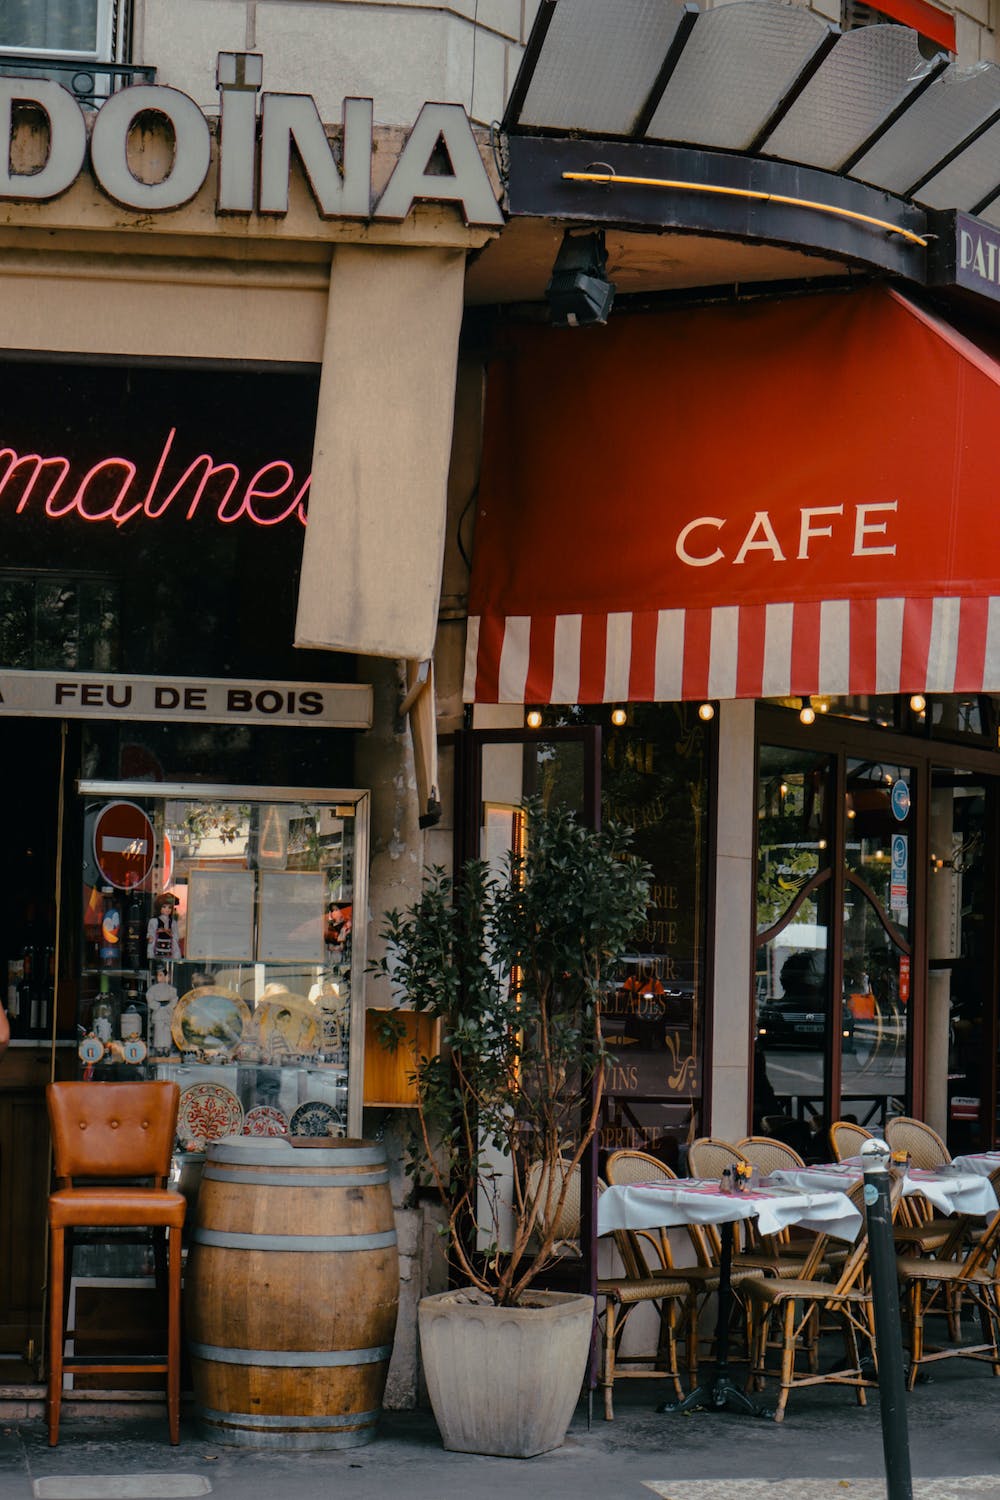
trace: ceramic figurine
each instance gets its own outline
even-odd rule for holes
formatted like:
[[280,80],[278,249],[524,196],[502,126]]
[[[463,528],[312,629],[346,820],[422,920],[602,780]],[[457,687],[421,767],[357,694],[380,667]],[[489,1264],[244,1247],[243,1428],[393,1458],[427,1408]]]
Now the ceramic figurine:
[[150,1052],[155,1055],[166,1055],[173,1051],[172,1020],[178,997],[176,988],[168,982],[168,971],[159,966],[156,971],[156,982],[147,989],[146,998],[150,1016]]

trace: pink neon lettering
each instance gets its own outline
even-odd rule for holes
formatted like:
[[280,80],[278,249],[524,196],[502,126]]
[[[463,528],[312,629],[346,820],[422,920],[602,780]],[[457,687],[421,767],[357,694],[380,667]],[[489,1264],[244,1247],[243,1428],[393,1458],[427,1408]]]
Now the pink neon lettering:
[[58,491],[69,470],[69,463],[67,459],[56,458],[44,459],[35,454],[20,456],[11,448],[2,448],[0,452],[0,460],[7,460],[7,469],[0,483],[0,495],[5,490],[8,483],[23,465],[34,465],[34,471],[27,483],[14,512],[20,515],[27,505],[36,484],[43,469],[52,466],[61,467],[61,472],[52,487],[47,498],[46,510]]
[[[101,461],[93,466],[84,477],[77,489],[73,501],[82,519],[92,523],[117,518],[118,508],[130,489],[136,473],[136,466],[127,459],[114,457]],[[126,475],[111,505],[102,512],[97,514],[89,513],[84,506],[87,489],[94,477],[103,471],[112,468],[118,468],[126,471]]]
[[[259,502],[277,501],[295,487],[295,474],[292,465],[284,459],[271,460],[258,468],[241,494],[241,470],[234,462],[218,462],[204,452],[188,464],[179,478],[162,496],[158,493],[178,430],[170,427],[144,498],[127,503],[138,481],[138,465],[122,455],[99,460],[84,475],[69,498],[58,501],[70,473],[70,459],[64,456],[21,455],[11,447],[0,447],[0,497],[19,479],[25,480],[14,511],[19,516],[27,507],[44,472],[51,469],[50,486],[43,506],[49,519],[60,519],[75,511],[87,523],[111,522],[118,527],[139,514],[153,521],[162,517],[190,483],[195,484],[184,517],[188,522],[196,517],[211,481],[219,479],[225,490],[214,503],[216,520],[228,525],[244,517],[255,526],[270,527],[295,517],[304,527],[307,523],[306,501],[312,478],[307,477],[292,499],[271,517]],[[115,495],[98,509],[102,476],[116,470],[120,474]]]
[[152,519],[163,512],[154,510],[152,504],[154,493],[159,482],[177,430],[173,426],[169,432],[147,493],[143,502],[143,511]]
[[[298,497],[294,498],[289,506],[279,514],[268,519],[258,513],[252,503],[256,498],[274,499],[286,492],[294,481],[294,472],[291,465],[283,460],[276,460],[259,469],[251,480],[244,497],[242,509],[257,525],[268,526],[278,524],[288,518],[296,508]],[[284,471],[285,478],[277,489],[268,489],[260,487],[260,482],[272,470]]]

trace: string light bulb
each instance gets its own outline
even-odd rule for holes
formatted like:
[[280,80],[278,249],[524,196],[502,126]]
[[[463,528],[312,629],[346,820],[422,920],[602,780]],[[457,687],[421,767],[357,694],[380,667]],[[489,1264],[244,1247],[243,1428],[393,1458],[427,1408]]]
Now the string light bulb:
[[804,696],[801,701],[801,705],[799,716],[801,723],[807,726],[811,725],[815,722],[816,712],[812,704],[810,697]]
[[917,693],[910,696],[910,709],[915,713],[919,714],[924,712],[926,708],[926,699],[923,694]]
[[702,702],[698,709],[698,715],[701,720],[705,722],[711,721],[714,717],[715,713],[715,709],[713,704],[709,702]]
[[539,729],[542,725],[542,714],[540,710],[536,708],[528,711],[526,715],[526,724],[529,729]]
[[620,706],[613,709],[611,715],[611,721],[614,726],[618,727],[622,727],[627,723],[628,717],[627,710]]

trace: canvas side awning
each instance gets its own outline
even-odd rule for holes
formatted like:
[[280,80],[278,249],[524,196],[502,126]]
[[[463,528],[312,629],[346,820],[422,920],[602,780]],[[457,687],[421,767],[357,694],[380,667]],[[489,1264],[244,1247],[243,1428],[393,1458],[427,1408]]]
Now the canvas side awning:
[[872,285],[859,290],[616,317],[604,328],[570,330],[508,325],[491,368],[469,613],[466,686],[467,701],[554,703],[1000,690],[1000,551],[996,521],[1000,474],[1000,365],[982,347],[892,289]]

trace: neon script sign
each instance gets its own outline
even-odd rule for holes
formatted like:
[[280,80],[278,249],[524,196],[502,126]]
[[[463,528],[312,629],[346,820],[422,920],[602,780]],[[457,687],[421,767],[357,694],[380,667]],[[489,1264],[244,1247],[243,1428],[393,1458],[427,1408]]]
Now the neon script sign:
[[40,510],[52,521],[73,515],[89,523],[110,523],[118,527],[137,517],[157,521],[169,512],[183,510],[185,522],[214,509],[216,521],[229,525],[243,520],[265,528],[293,520],[306,526],[306,504],[311,475],[300,482],[288,460],[274,459],[259,466],[249,477],[232,461],[217,462],[206,452],[195,457],[177,478],[172,478],[170,460],[177,429],[171,426],[151,476],[146,481],[137,464],[125,456],[108,456],[91,465],[78,479],[73,477],[70,458],[59,455],[20,454],[9,446],[0,446],[0,506],[11,494],[17,495],[14,514]]

